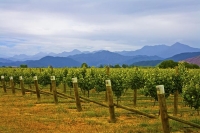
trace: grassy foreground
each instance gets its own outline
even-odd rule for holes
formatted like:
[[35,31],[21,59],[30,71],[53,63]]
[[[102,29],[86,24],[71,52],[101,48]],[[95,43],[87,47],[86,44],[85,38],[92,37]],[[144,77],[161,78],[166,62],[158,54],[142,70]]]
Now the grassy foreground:
[[[115,112],[117,119],[116,123],[109,123],[109,113],[108,108],[102,107],[93,103],[86,102],[82,103],[83,112],[77,112],[75,102],[73,99],[59,99],[59,104],[55,105],[53,100],[53,96],[49,96],[41,95],[41,102],[37,102],[36,94],[22,96],[21,91],[20,93],[19,89],[15,95],[11,94],[11,89],[5,94],[0,87],[0,132],[5,133],[65,133],[162,133],[162,127],[160,119],[153,119],[130,112],[119,108],[115,108]],[[192,132],[197,133],[199,129],[191,128],[191,127],[172,120],[170,120],[170,124],[172,132],[181,133],[187,133]],[[155,112],[155,116],[158,112],[158,106],[152,106],[152,101],[148,100],[142,100],[138,101],[138,105],[137,109],[149,113]],[[181,117],[189,121],[192,121],[200,124],[200,116],[198,116],[194,113],[187,112],[183,114],[181,112]],[[128,103],[131,104],[131,101],[125,101],[124,103],[130,102]]]

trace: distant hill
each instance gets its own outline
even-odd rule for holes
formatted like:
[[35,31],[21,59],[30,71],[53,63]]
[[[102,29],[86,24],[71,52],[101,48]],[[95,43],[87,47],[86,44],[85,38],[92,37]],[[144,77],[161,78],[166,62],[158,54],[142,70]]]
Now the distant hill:
[[[58,54],[54,53],[39,53],[32,56],[28,56],[23,54],[14,56],[13,57],[8,59],[0,58],[0,66],[19,66],[22,64],[26,64],[30,67],[46,67],[50,65],[54,67],[70,67],[74,66],[77,67],[81,66],[82,63],[86,63],[90,66],[94,66],[98,67],[101,65],[114,65],[118,64],[120,65],[124,64],[128,65],[151,66],[155,66],[160,61],[165,60],[169,60],[180,61],[185,60],[189,58],[195,57],[200,55],[200,49],[196,48],[193,48],[187,45],[183,44],[177,42],[171,46],[162,45],[150,46],[145,46],[141,49],[134,51],[130,51],[112,52],[104,50],[97,51],[91,52],[88,51],[82,52],[76,49],[72,51],[68,52],[63,52]],[[167,56],[167,58],[161,58],[164,57]]]
[[40,64],[40,66],[44,66],[46,67],[52,65],[50,66],[57,67],[80,67],[81,65],[81,63],[74,60],[70,58],[66,57],[57,57],[47,56],[37,61],[33,61],[29,62],[29,66],[35,67],[39,66],[37,65]]
[[7,59],[14,61],[19,61],[34,60],[38,60],[48,55],[54,56],[56,54],[54,53],[50,53],[48,54],[43,52],[39,52],[41,53],[38,53],[34,55],[27,55],[23,54],[12,56],[14,57],[10,57]]
[[76,49],[72,50],[74,51],[68,52],[63,52],[55,55],[55,56],[60,57],[67,57],[71,55],[75,55],[83,53],[82,52]]
[[133,63],[132,65],[137,66],[152,66],[152,67],[156,66],[164,60],[151,60],[149,61],[141,61]]
[[[143,48],[133,51],[126,51],[114,52],[116,53],[125,56],[137,56],[141,55],[152,56],[157,56],[163,58],[168,58],[181,53],[192,52],[200,52],[200,49],[198,48],[194,48],[184,44],[178,42],[170,46],[165,45],[161,44],[163,45],[148,46],[144,46]],[[19,61],[34,60],[38,60],[46,56],[62,57],[66,57],[81,54],[88,54],[92,53],[101,52],[102,50],[90,52],[88,51],[84,51],[82,52],[76,49],[73,50],[69,52],[63,51],[65,52],[57,53],[47,53],[41,52],[34,55],[26,55],[24,54],[16,55],[12,57],[6,58],[13,61]]]
[[159,60],[142,61],[136,62],[131,65],[142,66],[155,66],[162,62],[162,61],[167,60],[172,60],[176,62],[182,61],[186,61],[186,62],[195,64],[200,65],[199,62],[200,64],[200,52],[191,52],[187,53],[183,53],[175,55],[169,58],[163,59],[165,60],[161,60],[157,59]]
[[82,54],[71,56],[68,57],[71,58],[77,61],[82,63],[86,63],[90,66],[108,65],[120,64],[119,63],[129,59],[131,59],[131,57],[128,57],[115,53],[103,50],[104,51],[98,51],[94,53]]
[[38,60],[46,56],[62,57],[67,57],[67,56],[79,54],[83,53],[85,52],[82,52],[76,49],[72,50],[74,51],[66,52],[64,50],[64,52],[56,54],[57,53],[54,53],[50,52],[52,53],[47,53],[41,52],[34,55],[27,55],[23,54],[12,56],[14,57],[10,57],[7,59],[14,61],[19,61],[34,60]]
[[200,49],[198,48],[194,48],[184,44],[182,44],[178,42],[170,46],[164,45],[147,46],[145,46],[142,48],[138,50],[132,51],[128,51],[116,52],[118,53],[125,56],[132,56],[141,55],[154,56],[158,56],[164,58],[168,58],[177,54],[188,52],[200,52]]
[[[152,61],[159,60],[163,60],[163,58],[156,56],[151,56],[141,55],[137,55],[139,56],[134,56],[130,59],[121,63],[121,64],[125,64],[129,65],[134,64],[140,62],[148,62],[148,63]],[[144,65],[146,66],[145,63]]]
[[81,65],[82,64],[70,58],[66,57],[57,57],[47,56],[39,60],[33,60],[23,61],[19,61],[8,63],[2,63],[1,61],[0,66],[20,66],[21,64],[25,64],[29,66],[27,67],[47,67],[51,65],[51,66],[56,67],[80,67]]
[[153,46],[145,46],[140,49],[133,51],[128,51],[116,52],[122,55],[129,56],[143,55],[152,56],[159,55],[159,54],[163,52],[161,51],[164,51],[170,46],[162,45],[157,45]]
[[163,59],[165,60],[160,59],[156,60],[151,60],[143,61],[145,60],[141,61],[135,62],[131,65],[142,66],[155,66],[162,62],[162,61],[167,60],[172,60],[176,62],[182,61],[186,61],[186,62],[195,64],[200,65],[199,63],[200,61],[200,52],[190,52],[188,53],[183,53],[175,55],[169,58]]
[[195,57],[200,55],[200,52],[186,52],[188,53],[184,53],[178,54],[164,60],[173,60],[177,62],[180,61],[185,60],[189,58]]
[[102,50],[104,51],[99,51],[92,53],[83,54],[79,54],[71,56],[65,57],[57,57],[47,56],[37,60],[18,61],[8,63],[4,63],[2,62],[1,61],[0,66],[20,66],[21,64],[25,64],[29,66],[27,67],[47,67],[51,65],[51,66],[56,67],[80,67],[82,63],[86,63],[90,66],[94,66],[98,67],[101,65],[114,65],[118,64],[120,65],[125,64],[130,65],[134,63],[135,62],[142,61],[157,60],[161,60],[162,58],[155,56],[125,56],[112,52],[106,51]]
[[155,60],[162,59],[162,58],[155,56],[124,56],[116,53],[103,50],[104,51],[99,51],[94,53],[82,54],[71,56],[68,57],[71,58],[77,61],[82,63],[86,63],[90,66],[95,66],[106,65],[110,65],[121,64],[119,65],[125,64],[130,65],[135,62],[147,60]]
[[200,66],[200,55],[198,56],[184,60],[185,61],[192,64],[196,64]]
[[0,62],[7,63],[12,62],[12,61],[7,59],[1,58],[0,57]]
[[161,57],[168,57],[176,55],[181,53],[196,52],[200,52],[200,49],[198,48],[193,48],[187,45],[183,44],[177,42],[177,43],[174,44],[167,49],[168,50],[163,51],[162,55],[161,53],[160,56]]

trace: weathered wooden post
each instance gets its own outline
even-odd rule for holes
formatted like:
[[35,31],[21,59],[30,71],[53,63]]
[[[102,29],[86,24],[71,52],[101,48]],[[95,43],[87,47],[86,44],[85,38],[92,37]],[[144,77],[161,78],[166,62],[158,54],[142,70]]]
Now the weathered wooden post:
[[177,117],[178,109],[178,94],[179,96],[178,90],[175,90],[174,95],[174,113],[173,111],[175,117],[176,115]]
[[21,75],[19,78],[20,82],[20,86],[23,97],[25,94],[25,90],[24,86],[23,77]]
[[156,85],[158,99],[160,111],[161,118],[163,130],[164,133],[170,133],[170,129],[169,122],[168,118],[167,109],[165,98],[165,96],[164,85],[158,85],[157,87]]
[[38,81],[37,76],[34,76],[34,83],[36,90],[37,97],[38,103],[40,100],[40,91],[38,85]]
[[4,93],[8,92],[6,90],[6,86],[4,76],[1,76],[1,79],[4,92]]
[[52,88],[52,83],[50,83],[50,91],[51,93],[53,89]]
[[66,93],[66,77],[63,77],[63,92]]
[[[51,82],[50,87],[50,92],[52,92],[53,91],[53,87]],[[52,75],[53,73],[53,68],[54,67],[50,66],[51,72]]]
[[54,97],[55,104],[58,104],[58,100],[57,95],[56,85],[55,76],[51,76],[51,83]]
[[108,99],[108,104],[109,108],[110,118],[109,122],[114,123],[116,122],[115,114],[114,110],[113,95],[112,89],[111,86],[111,81],[110,80],[106,80],[106,87]]
[[[106,68],[106,74],[108,78],[110,74],[110,67],[108,65]],[[105,95],[105,101],[108,102],[107,90],[106,88]]]
[[76,77],[74,78],[72,78],[73,85],[75,96],[76,103],[77,111],[80,111],[78,112],[82,111],[81,103],[80,100],[78,92],[78,82]]
[[137,89],[134,89],[134,96],[133,103],[135,104],[133,104],[135,108],[137,105]]
[[11,89],[13,94],[15,94],[15,89],[13,79],[12,75],[10,78],[10,83]]

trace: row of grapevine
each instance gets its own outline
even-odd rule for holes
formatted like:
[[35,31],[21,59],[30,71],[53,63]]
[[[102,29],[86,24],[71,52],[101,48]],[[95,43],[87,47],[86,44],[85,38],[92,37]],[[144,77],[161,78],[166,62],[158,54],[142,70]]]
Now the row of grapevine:
[[56,84],[57,86],[61,84],[67,85],[72,89],[72,84],[71,80],[74,76],[78,78],[78,84],[82,91],[87,92],[89,98],[89,90],[94,89],[98,92],[105,91],[106,89],[105,84],[105,80],[110,79],[112,84],[112,89],[118,100],[128,88],[134,90],[134,105],[136,105],[137,90],[140,88],[145,96],[149,96],[157,100],[156,90],[155,86],[161,84],[165,86],[165,95],[166,99],[170,94],[181,94],[183,97],[185,102],[192,108],[199,109],[200,105],[200,81],[199,83],[200,77],[199,70],[195,69],[195,70],[190,69],[190,71],[180,64],[176,69],[167,69],[151,68],[147,69],[133,68],[111,68],[109,72],[108,69],[102,68],[0,68],[0,75],[4,76],[4,80],[8,83],[12,75],[15,84],[19,84],[19,76],[23,76],[24,82],[25,84],[29,85],[33,84],[33,76],[38,76],[38,83],[40,84],[40,88],[50,85],[51,86],[50,76],[56,76]]

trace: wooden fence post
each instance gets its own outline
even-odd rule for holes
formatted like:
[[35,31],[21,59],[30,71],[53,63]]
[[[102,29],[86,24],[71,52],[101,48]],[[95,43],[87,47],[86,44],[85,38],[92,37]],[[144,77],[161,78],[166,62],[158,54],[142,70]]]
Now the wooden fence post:
[[19,78],[20,82],[20,86],[23,97],[25,95],[25,91],[24,86],[23,77],[21,75]]
[[177,116],[178,110],[178,97],[179,93],[178,90],[175,90],[174,95],[174,116]]
[[58,104],[58,100],[57,95],[56,85],[55,76],[51,76],[51,83],[54,97],[55,104]]
[[136,107],[137,101],[137,89],[134,89],[134,100],[133,98],[134,107]]
[[81,103],[80,100],[78,92],[78,83],[76,82],[78,82],[76,77],[74,78],[72,78],[73,85],[75,96],[76,103],[77,111],[80,111],[78,112],[82,111]]
[[106,87],[108,99],[108,104],[109,108],[110,118],[109,122],[114,123],[116,122],[115,113],[114,108],[113,97],[113,93],[111,87],[111,81],[110,80],[106,80]]
[[63,92],[66,93],[66,77],[63,77],[63,82],[64,80],[63,85]]
[[34,76],[34,82],[36,90],[37,97],[38,103],[40,100],[40,91],[38,85],[38,81],[37,76]]
[[[108,65],[106,68],[106,74],[108,78],[110,74],[110,67]],[[107,90],[106,88],[105,95],[105,101],[108,102]]]
[[10,83],[11,89],[13,94],[15,94],[15,89],[13,79],[12,75],[10,78]]
[[51,93],[53,89],[52,88],[52,83],[50,83],[50,91]]
[[6,90],[6,86],[4,76],[1,76],[2,84],[4,92],[4,93],[8,92]]
[[161,118],[163,130],[164,133],[170,133],[170,129],[169,122],[168,118],[167,109],[165,98],[165,96],[164,85],[158,85],[157,87],[156,85],[158,99],[160,111]]

